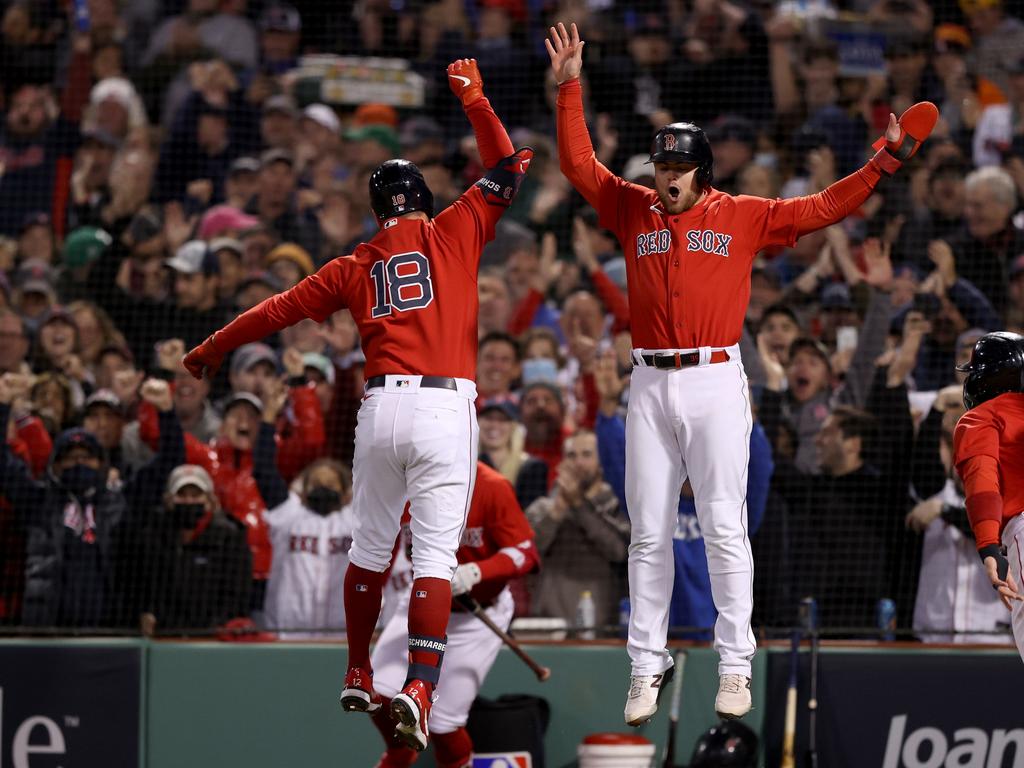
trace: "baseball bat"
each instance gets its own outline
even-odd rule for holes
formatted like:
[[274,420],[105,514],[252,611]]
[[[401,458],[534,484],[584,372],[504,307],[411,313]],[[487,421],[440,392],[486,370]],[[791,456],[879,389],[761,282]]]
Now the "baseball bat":
[[453,598],[487,626],[494,634],[498,636],[507,647],[533,671],[539,681],[543,682],[549,679],[551,675],[551,670],[539,664],[524,651],[517,641],[500,628],[486,613],[482,606],[467,593]]
[[680,702],[684,671],[687,654],[685,650],[680,650],[675,654],[674,661],[675,673],[670,703],[669,726],[668,737],[662,763],[662,768],[674,768],[675,762],[676,735],[680,713]]
[[797,705],[797,677],[799,660],[800,632],[796,630],[793,634],[790,661],[790,673],[786,703],[783,738],[783,748],[780,766],[784,768],[795,768],[795,740]]
[[808,707],[808,733],[807,764],[808,768],[818,768],[818,759],[816,745],[816,716],[818,707],[817,688],[819,646],[818,627],[818,614],[817,603],[812,596],[801,601],[801,623],[805,632],[809,633],[810,639],[810,674]]

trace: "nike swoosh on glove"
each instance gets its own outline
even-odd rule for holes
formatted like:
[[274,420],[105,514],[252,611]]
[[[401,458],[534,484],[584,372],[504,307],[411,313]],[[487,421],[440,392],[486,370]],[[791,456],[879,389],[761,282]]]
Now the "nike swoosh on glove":
[[450,63],[447,69],[448,79],[451,90],[460,100],[464,107],[483,97],[483,86],[482,79],[475,59],[460,59]]
[[885,174],[891,175],[907,160],[914,155],[933,130],[939,115],[937,107],[932,102],[920,102],[911,106],[899,117],[898,122],[901,130],[899,139],[894,142],[888,141],[883,134],[872,146],[878,153],[874,157]]
[[187,371],[196,379],[212,379],[219,369],[223,361],[224,356],[222,352],[218,350],[214,342],[214,336],[212,335],[188,353],[183,360],[183,364]]

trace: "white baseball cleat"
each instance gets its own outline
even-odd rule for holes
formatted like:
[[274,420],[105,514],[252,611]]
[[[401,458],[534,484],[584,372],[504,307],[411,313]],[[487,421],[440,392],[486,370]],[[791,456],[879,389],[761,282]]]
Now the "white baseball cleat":
[[667,683],[671,681],[674,673],[674,668],[670,667],[662,673],[651,675],[631,675],[629,689],[624,714],[625,721],[629,726],[637,727],[648,721],[657,712],[659,696]]
[[720,676],[720,683],[715,702],[715,709],[718,716],[724,719],[738,719],[747,714],[752,708],[751,694],[750,690],[751,678],[737,674],[725,674]]

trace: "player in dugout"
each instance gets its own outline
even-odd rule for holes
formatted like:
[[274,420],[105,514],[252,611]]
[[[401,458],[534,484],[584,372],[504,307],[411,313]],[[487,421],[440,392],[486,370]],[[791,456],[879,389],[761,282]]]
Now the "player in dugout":
[[756,640],[751,630],[753,568],[746,517],[748,447],[752,421],[747,382],[738,347],[751,288],[751,264],[758,251],[773,244],[792,247],[800,236],[839,222],[871,196],[882,177],[895,173],[931,133],[938,115],[937,107],[924,101],[911,107],[898,119],[891,113],[885,135],[873,144],[876,153],[862,168],[814,195],[781,200],[729,195],[713,188],[713,158],[706,134],[693,123],[675,122],[658,130],[652,144],[655,190],[619,179],[596,159],[584,116],[580,77],[584,44],[574,23],[569,31],[561,22],[545,40],[558,90],[556,123],[561,170],[598,214],[600,225],[616,234],[626,260],[634,362],[626,428],[626,495],[631,527],[628,568],[631,609],[627,646],[632,668],[623,717],[630,726],[640,726],[657,712],[658,696],[671,674],[672,658],[666,648],[673,565],[673,543],[680,486],[689,478],[706,547],[713,600],[718,611],[714,645],[720,657],[716,712],[723,718],[743,717],[751,708],[750,679]]
[[[453,611],[448,629],[447,660],[441,671],[437,705],[431,710],[430,735],[438,768],[464,768],[472,764],[473,744],[465,728],[470,708],[502,645],[502,640],[459,601],[467,596],[477,601],[498,626],[506,631],[513,617],[514,603],[507,581],[538,569],[539,559],[533,532],[509,482],[500,473],[480,462],[471,506],[457,556],[459,564],[452,582]],[[411,596],[409,588],[395,590],[397,607],[381,633],[372,655],[375,690],[384,697],[394,696],[400,690],[404,676],[409,630],[406,615]],[[414,763],[419,754],[394,737],[395,725],[385,706],[373,714],[373,720],[384,738],[387,747],[376,768],[406,768]],[[390,575],[391,582],[407,586],[410,564],[404,545],[409,540],[404,527]]]
[[402,690],[390,701],[398,739],[416,751],[427,748],[428,720],[444,654],[457,550],[472,495],[478,455],[478,428],[475,409],[478,312],[477,280],[482,247],[494,238],[497,221],[513,200],[533,155],[529,147],[516,151],[484,93],[476,61],[463,59],[448,65],[449,82],[472,125],[487,174],[447,208],[434,217],[433,196],[417,166],[403,160],[389,160],[377,168],[369,179],[370,200],[381,231],[349,255],[334,259],[289,290],[269,298],[220,329],[185,357],[184,365],[194,377],[212,376],[230,351],[309,317],[319,322],[348,307],[357,325],[366,359],[366,392],[359,410],[353,466],[353,509],[355,521],[344,590],[349,657],[341,704],[346,711],[374,713],[382,704],[373,687],[369,645],[381,608],[382,590],[405,502],[410,501],[414,581],[409,610],[409,662]]

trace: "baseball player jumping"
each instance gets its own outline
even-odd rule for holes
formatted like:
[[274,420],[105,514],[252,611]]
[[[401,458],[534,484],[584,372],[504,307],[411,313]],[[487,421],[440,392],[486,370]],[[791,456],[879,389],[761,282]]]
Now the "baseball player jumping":
[[712,153],[704,131],[691,123],[672,123],[655,134],[650,158],[655,170],[655,191],[626,182],[596,160],[584,118],[579,78],[584,44],[574,24],[569,33],[561,23],[545,41],[559,90],[557,101],[557,131],[561,170],[599,214],[601,226],[615,232],[626,256],[634,363],[627,419],[626,493],[632,530],[628,564],[631,613],[627,647],[633,666],[624,714],[627,723],[637,727],[655,714],[661,685],[671,676],[672,659],[665,648],[673,577],[672,539],[681,484],[689,477],[694,492],[697,514],[705,539],[713,599],[719,614],[715,629],[715,647],[720,656],[720,684],[714,707],[721,717],[741,717],[750,710],[750,671],[756,643],[750,628],[752,606],[752,562],[746,528],[745,494],[751,417],[746,378],[737,347],[750,294],[750,272],[755,253],[772,244],[792,246],[800,236],[839,221],[867,199],[882,176],[894,173],[930,133],[938,113],[932,104],[916,104],[899,119],[891,115],[884,137],[874,144],[877,153],[863,168],[812,196],[781,200],[728,195],[712,188]]
[[984,335],[975,344],[970,361],[957,369],[969,373],[964,383],[963,397],[967,412],[959,419],[954,432],[954,465],[963,483],[967,512],[979,553],[990,581],[1011,613],[1012,630],[1019,653],[1024,659],[1024,601],[1019,587],[1023,583],[1021,541],[1024,536],[1024,393],[1024,337],[1014,333],[997,332]]
[[396,736],[416,750],[427,747],[428,718],[445,648],[456,554],[472,495],[477,460],[478,428],[474,409],[477,336],[477,277],[481,248],[494,237],[496,222],[512,201],[533,154],[529,148],[516,152],[484,94],[476,60],[459,60],[448,66],[449,81],[473,126],[480,154],[489,173],[433,219],[433,196],[417,167],[404,160],[387,160],[369,177],[370,199],[381,231],[348,256],[336,258],[286,292],[271,297],[217,331],[185,357],[185,366],[196,378],[212,375],[230,351],[309,317],[320,323],[339,309],[349,308],[358,326],[366,358],[366,393],[358,415],[353,466],[353,511],[356,518],[344,591],[350,661],[340,702],[346,711],[374,712],[381,704],[373,688],[369,644],[381,607],[382,588],[406,499],[411,502],[414,580],[409,610],[409,664],[402,691],[392,699],[391,710],[398,723]]
[[[514,603],[507,583],[509,579],[524,575],[535,569],[540,559],[533,541],[534,535],[509,483],[500,473],[479,462],[473,498],[457,557],[459,562],[452,584],[452,596],[467,594],[478,602],[497,625],[506,630],[513,616]],[[472,704],[501,647],[501,639],[470,612],[454,610],[448,628],[447,658],[438,683],[438,700],[430,714],[430,736],[439,768],[464,768],[472,763],[473,744],[465,727]],[[375,690],[384,697],[394,696],[401,688],[405,673],[405,659],[409,633],[406,615],[410,592],[404,588],[398,595],[398,607],[377,641],[372,657]],[[405,768],[417,760],[418,753],[394,738],[395,725],[384,707],[372,715],[388,746],[376,768]],[[410,566],[403,547],[398,547],[390,579],[404,584],[403,574]]]

